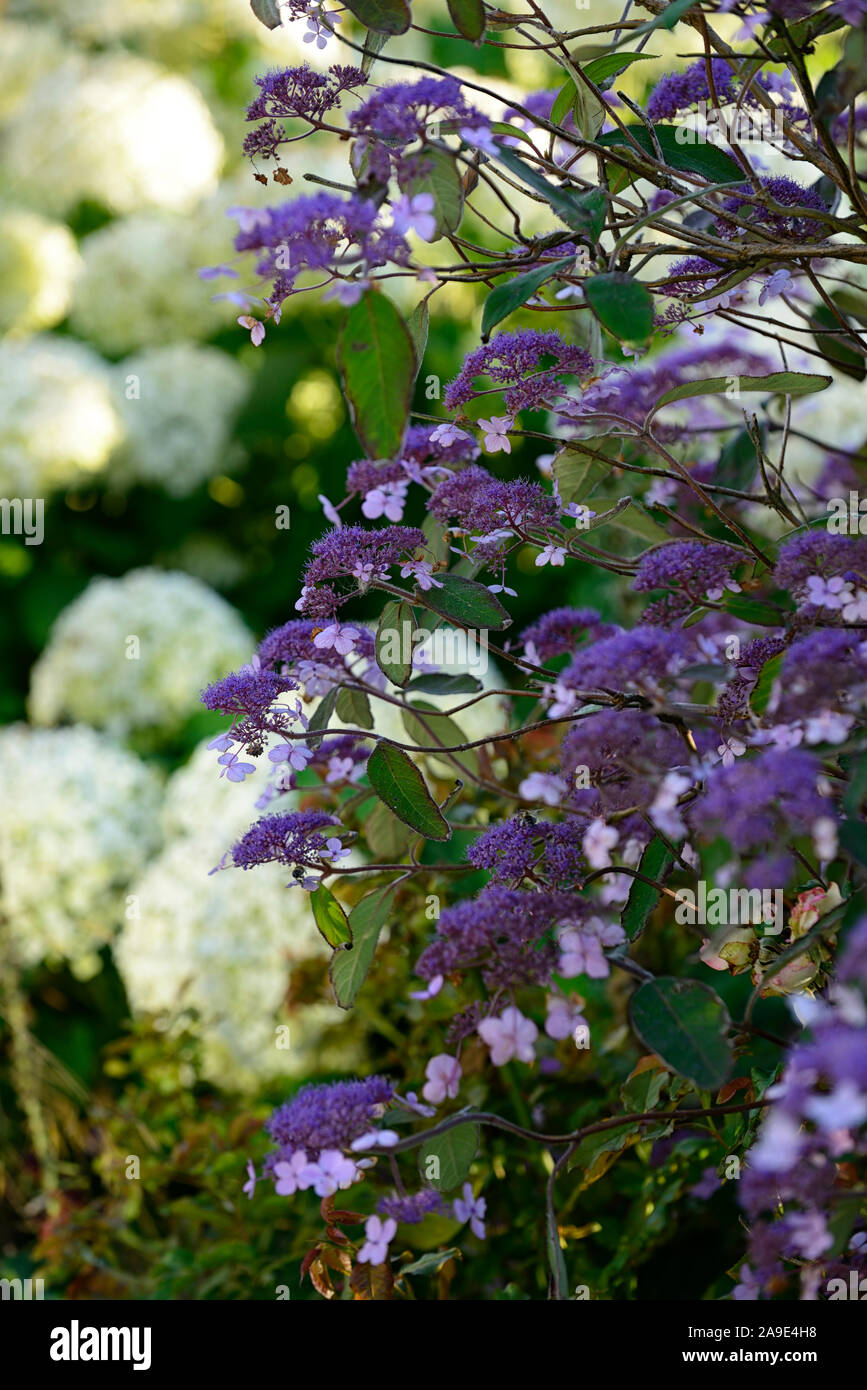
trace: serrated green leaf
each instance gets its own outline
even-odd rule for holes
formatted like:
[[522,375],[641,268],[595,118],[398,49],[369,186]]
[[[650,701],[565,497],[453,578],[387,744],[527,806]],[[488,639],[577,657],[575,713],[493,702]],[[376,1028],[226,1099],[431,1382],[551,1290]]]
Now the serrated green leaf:
[[726,1034],[731,1022],[724,1003],[714,991],[700,982],[663,976],[643,983],[630,1000],[629,1012],[633,1029],[648,1049],[659,1057],[669,1069],[684,1077],[699,1089],[708,1090],[722,1085],[730,1075],[733,1053]]
[[379,741],[367,761],[367,772],[371,785],[384,803],[401,820],[429,840],[444,841],[451,837],[451,829],[430,794],[418,767],[401,748]]
[[[419,1153],[419,1166],[421,1173],[430,1184],[442,1192],[449,1192],[461,1185],[466,1179],[478,1149],[479,1139],[479,1130],[477,1125],[469,1121],[449,1130],[445,1133],[426,1141],[421,1147]],[[431,1159],[437,1159],[438,1169],[431,1163]]]
[[340,688],[337,695],[336,708],[337,717],[346,724],[367,730],[372,729],[374,724],[369,698],[365,692],[345,686]]
[[388,601],[382,610],[375,638],[375,658],[378,666],[393,684],[400,687],[404,686],[412,674],[412,637],[415,630],[415,620],[412,608],[405,601]]
[[310,895],[310,903],[317,928],[327,943],[333,948],[351,949],[353,939],[349,921],[341,905],[331,892],[324,884],[320,884]]
[[424,600],[427,606],[441,616],[469,629],[499,631],[511,625],[511,617],[495,595],[480,583],[448,573],[438,576],[443,587],[431,589],[425,593]]
[[447,0],[449,13],[456,28],[463,37],[475,42],[481,39],[485,30],[485,12],[483,0]]
[[332,958],[329,973],[337,1004],[346,1011],[352,1007],[365,980],[375,955],[380,933],[392,908],[397,883],[391,882],[367,894],[352,908],[349,918],[349,927],[352,934],[353,948],[351,952],[337,951]]
[[718,377],[684,383],[664,393],[657,401],[653,408],[653,414],[665,405],[681,400],[709,394],[729,394],[735,382],[738,393],[759,393],[767,395],[783,394],[798,396],[826,389],[832,382],[832,377],[816,374],[793,372],[777,372],[762,376],[740,376]]
[[345,395],[359,440],[370,458],[387,458],[397,454],[403,439],[416,372],[415,353],[412,338],[399,312],[384,294],[367,290],[349,311],[340,335],[337,354]]

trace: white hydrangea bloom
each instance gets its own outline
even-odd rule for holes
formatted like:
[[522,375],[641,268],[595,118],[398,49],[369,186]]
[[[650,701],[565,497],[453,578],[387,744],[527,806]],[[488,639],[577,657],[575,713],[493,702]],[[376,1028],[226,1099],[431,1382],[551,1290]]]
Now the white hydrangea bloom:
[[0,119],[5,120],[25,101],[36,82],[61,63],[68,52],[67,41],[58,29],[48,24],[6,20],[0,22]]
[[226,218],[217,215],[204,226],[204,215],[184,218],[169,213],[145,212],[114,221],[85,238],[81,245],[84,267],[75,287],[70,321],[74,331],[107,353],[118,355],[171,342],[206,338],[233,322],[241,310],[226,302],[215,302],[213,296],[230,282],[205,282],[198,277],[198,269],[225,260],[232,252],[232,227]]
[[82,267],[75,238],[64,224],[49,221],[33,213],[8,210],[0,213],[0,332],[27,333],[52,327],[66,316],[70,305],[73,281]]
[[34,730],[20,724],[0,729],[0,779],[4,790],[0,803],[0,901],[17,962],[26,966],[54,956],[81,963],[106,942],[124,918],[124,897],[130,882],[160,842],[157,818],[161,792],[159,776],[136,757],[101,734],[81,726],[52,730]]
[[4,496],[47,497],[53,490],[88,480],[104,468],[111,453],[121,439],[122,428],[113,403],[107,368],[100,358],[83,345],[67,338],[44,336],[22,343],[0,342],[0,491]]
[[51,724],[64,719],[79,720],[121,736],[135,731],[156,739],[171,732],[202,708],[198,696],[206,684],[250,659],[254,640],[236,610],[200,581],[182,573],[143,568],[116,579],[98,577],[58,616],[46,647],[33,669],[29,709],[35,724]]
[[227,457],[234,418],[249,389],[249,371],[227,354],[214,348],[180,344],[145,351],[122,362],[115,371],[116,398],[127,435],[112,464],[112,477],[121,487],[133,482],[161,486],[173,496],[185,496],[202,482],[240,461],[238,456]]
[[260,815],[253,804],[263,785],[258,776],[238,785],[218,778],[217,753],[201,744],[187,764],[169,779],[162,813],[167,849],[146,868],[131,890],[136,912],[126,923],[114,951],[134,1011],[166,1015],[175,1026],[186,1020],[184,1010],[194,1011],[193,1027],[202,1042],[205,1075],[221,1085],[247,1089],[272,1076],[305,1076],[315,1069],[341,1069],[358,1065],[357,1045],[334,1031],[330,1040],[322,1033],[346,1021],[346,1014],[325,998],[306,1004],[286,1005],[293,968],[303,961],[326,960],[330,952],[314,926],[308,895],[296,886],[287,889],[288,870],[278,865],[264,865],[249,871],[231,869],[209,873],[227,849]]
[[200,94],[189,80],[130,54],[105,53],[96,55],[74,54],[35,85],[8,122],[4,143],[5,179],[20,198],[37,209],[60,215],[86,198],[101,204],[116,214],[151,207],[185,211],[215,188],[223,157],[223,141]]

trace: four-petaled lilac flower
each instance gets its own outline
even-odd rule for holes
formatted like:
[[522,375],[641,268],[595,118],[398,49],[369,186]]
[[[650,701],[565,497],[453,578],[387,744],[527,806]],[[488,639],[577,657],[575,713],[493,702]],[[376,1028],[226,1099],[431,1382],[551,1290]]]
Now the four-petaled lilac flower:
[[255,772],[255,764],[239,761],[239,755],[235,752],[226,752],[218,759],[218,763],[223,767],[219,777],[226,776],[229,781],[236,782],[243,782],[245,778]]
[[783,267],[772,273],[764,283],[759,295],[758,302],[762,307],[767,300],[778,296],[786,292],[789,287],[792,278],[790,272]]
[[355,1152],[361,1152],[379,1147],[386,1148],[392,1147],[399,1142],[400,1136],[396,1131],[387,1129],[381,1130],[372,1129],[351,1143],[350,1147]]
[[317,1160],[306,1165],[301,1171],[300,1178],[307,1185],[312,1186],[317,1195],[323,1198],[334,1194],[340,1189],[348,1188],[356,1178],[358,1172],[357,1165],[338,1150],[325,1149],[319,1155]]
[[405,235],[410,231],[414,231],[424,241],[433,241],[436,231],[436,220],[433,214],[435,203],[434,196],[428,192],[414,195],[403,195],[397,199],[392,208],[394,227],[401,235]]
[[619,834],[616,828],[608,825],[601,819],[597,818],[592,821],[588,827],[583,838],[583,851],[592,869],[608,868],[611,864],[610,850],[616,845],[619,838]]
[[413,560],[402,566],[400,571],[401,577],[405,579],[411,576],[415,579],[417,586],[422,592],[426,592],[432,588],[444,588],[443,582],[433,576],[432,563],[428,561],[419,561]]
[[320,649],[328,649],[333,647],[335,651],[341,655],[347,655],[355,650],[355,644],[360,635],[359,630],[351,626],[342,626],[336,621],[317,632],[313,639],[314,646]]
[[511,453],[511,445],[507,432],[514,426],[514,420],[512,416],[494,417],[489,420],[479,418],[477,425],[484,431],[485,437],[484,441],[485,449],[491,453],[501,452]]
[[462,1223],[469,1221],[472,1232],[481,1240],[485,1238],[484,1218],[486,1213],[486,1201],[483,1197],[475,1198],[471,1182],[466,1182],[462,1189],[462,1197],[455,1199],[453,1205],[455,1218]]
[[304,1176],[308,1167],[307,1155],[302,1148],[294,1152],[288,1161],[281,1160],[274,1165],[273,1174],[276,1179],[275,1188],[276,1195],[293,1195],[296,1191],[305,1190],[311,1185],[310,1180]]
[[567,785],[562,778],[554,774],[536,772],[529,775],[520,782],[518,790],[521,797],[528,801],[540,801],[544,804],[551,806],[558,806],[562,804],[567,792]]
[[269,761],[275,764],[287,762],[295,771],[303,771],[314,756],[314,750],[303,745],[284,742],[269,751],[268,756]]
[[535,1059],[534,1043],[538,1035],[538,1030],[532,1021],[524,1017],[516,1007],[508,1006],[499,1017],[486,1018],[479,1023],[477,1031],[490,1050],[492,1065],[503,1066],[513,1058],[529,1063]]
[[365,1224],[365,1241],[359,1250],[357,1256],[358,1263],[368,1263],[374,1265],[384,1264],[388,1257],[388,1248],[397,1231],[397,1222],[391,1217],[384,1221],[377,1215],[369,1217]]
[[255,1167],[252,1160],[248,1160],[246,1170],[248,1177],[247,1182],[243,1185],[242,1190],[251,1200],[254,1195],[257,1179]]
[[454,1099],[459,1093],[462,1068],[457,1059],[447,1054],[437,1054],[427,1063],[426,1070],[427,1081],[422,1090],[422,1094],[425,1100],[433,1104],[440,1104],[447,1098]]
[[547,544],[536,557],[535,562],[535,567],[543,567],[549,564],[562,567],[565,563],[566,549],[567,548],[553,544]]

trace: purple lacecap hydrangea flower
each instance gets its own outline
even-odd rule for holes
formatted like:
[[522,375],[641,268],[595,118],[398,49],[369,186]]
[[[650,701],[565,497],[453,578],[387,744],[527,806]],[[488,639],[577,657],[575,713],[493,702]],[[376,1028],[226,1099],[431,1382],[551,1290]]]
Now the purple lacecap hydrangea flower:
[[383,86],[349,116],[349,126],[356,134],[370,136],[403,146],[424,135],[434,117],[458,118],[475,126],[488,123],[485,117],[466,102],[459,80],[452,77],[439,78],[425,77],[413,83],[400,83]]
[[[425,546],[424,533],[418,528],[396,525],[373,529],[357,525],[334,528],[314,543],[311,549],[312,556],[305,571],[302,597],[297,606],[312,618],[332,617],[339,606],[355,593],[366,590],[372,582],[385,578],[391,566]],[[326,582],[333,579],[352,579],[354,583],[349,591],[342,595]]]
[[[646,112],[652,122],[673,118],[681,111],[701,102],[712,102],[712,95],[708,86],[707,67],[705,59],[699,59],[680,72],[668,73],[655,87],[648,98]],[[728,62],[722,58],[713,58],[711,62],[714,86],[720,102],[726,103],[735,99],[734,75]]]
[[435,1189],[425,1188],[416,1193],[399,1195],[395,1193],[381,1199],[376,1206],[379,1213],[400,1223],[409,1224],[419,1224],[427,1215],[440,1212],[443,1208],[443,1199]]
[[789,590],[797,599],[805,595],[807,580],[814,575],[829,578],[852,574],[864,581],[867,577],[867,537],[832,534],[826,531],[809,530],[788,540],[781,545],[773,576],[779,586]]
[[445,525],[456,521],[463,529],[485,534],[503,527],[523,532],[533,527],[546,527],[556,522],[559,514],[558,503],[537,483],[522,479],[506,482],[495,478],[480,466],[471,464],[437,487],[430,498],[429,509],[432,515]]
[[[742,194],[736,192],[724,200],[725,211],[738,214],[742,219],[769,228],[777,237],[805,241],[818,240],[826,234],[825,223],[798,212],[787,213],[747,202]],[[815,188],[807,188],[785,175],[760,178],[759,182],[774,203],[786,208],[827,211],[827,204]],[[739,229],[724,217],[717,221],[717,230],[722,235],[730,237],[738,234]],[[754,196],[752,188],[745,185],[742,193]]]
[[[612,812],[636,806],[650,807],[659,783],[666,771],[682,766],[688,759],[688,751],[675,729],[642,710],[602,710],[577,723],[565,736],[561,749],[561,771],[570,783],[576,782],[576,772],[586,770],[590,786],[577,786],[572,795],[572,803],[589,816],[604,817]],[[640,816],[634,816],[621,823],[622,835],[647,836],[647,824]]]
[[201,700],[209,710],[229,715],[256,717],[264,716],[281,694],[298,688],[296,682],[289,677],[264,668],[258,668],[230,674],[213,683],[202,692]]
[[694,601],[719,598],[728,586],[734,570],[745,558],[737,551],[726,545],[715,543],[708,544],[698,541],[676,541],[653,548],[643,555],[632,588],[638,592],[671,588],[684,591]]
[[437,431],[437,426],[409,426],[400,453],[401,459],[406,462],[421,465],[440,463],[446,465],[471,461],[478,457],[480,451],[473,436],[459,430],[448,443],[433,437]]
[[321,854],[328,855],[327,838],[320,832],[339,825],[337,819],[325,812],[310,810],[282,813],[266,816],[254,823],[232,850],[232,861],[237,868],[250,869],[264,863],[275,862],[313,868],[322,868]]
[[861,634],[839,629],[818,629],[794,641],[786,652],[779,676],[779,698],[774,704],[773,717],[776,722],[807,718],[824,709],[842,709],[857,702],[850,696],[867,692],[867,656],[862,651]]
[[473,398],[477,393],[473,384],[477,377],[486,376],[497,385],[503,387],[505,405],[512,412],[525,408],[540,408],[563,395],[562,379],[570,376],[581,382],[594,375],[595,363],[587,350],[568,342],[556,331],[518,330],[499,332],[490,343],[476,349],[467,356],[460,373],[446,388],[444,400],[447,409],[455,409]]
[[655,693],[665,681],[670,680],[686,659],[687,643],[681,634],[666,633],[657,628],[641,626],[592,643],[580,650],[572,662],[560,675],[559,682],[568,690]]
[[264,122],[257,129],[246,136],[243,145],[244,153],[251,157],[276,157],[277,147],[287,139],[282,120],[290,118],[319,123],[328,112],[338,106],[343,93],[367,84],[367,78],[360,68],[349,66],[333,65],[324,73],[316,72],[305,63],[300,66],[274,70],[254,79],[261,92],[247,108],[247,120]]
[[478,868],[489,870],[496,881],[518,883],[532,870],[535,878],[558,888],[574,887],[580,883],[588,868],[582,845],[582,838],[588,823],[587,819],[570,817],[562,822],[537,821],[524,812],[488,829],[467,851],[467,860]]
[[815,757],[799,748],[783,752],[774,750],[753,758],[739,760],[729,767],[717,766],[708,775],[703,796],[694,803],[689,812],[690,823],[699,835],[707,839],[722,836],[740,853],[757,852],[809,833],[817,820],[834,814],[833,802],[819,793],[818,784],[822,764]]
[[303,1150],[313,1159],[323,1150],[345,1150],[357,1139],[368,1132],[394,1094],[393,1084],[387,1078],[376,1075],[363,1080],[304,1086],[293,1098],[276,1109],[265,1124],[266,1132],[280,1147],[280,1152],[269,1156],[266,1166],[280,1160],[281,1154]]
[[601,617],[595,610],[561,607],[544,614],[521,633],[520,639],[527,659],[536,663],[543,663],[555,657],[573,652],[579,643],[579,639],[591,635],[594,640],[613,635],[617,631],[613,625],[603,623]]

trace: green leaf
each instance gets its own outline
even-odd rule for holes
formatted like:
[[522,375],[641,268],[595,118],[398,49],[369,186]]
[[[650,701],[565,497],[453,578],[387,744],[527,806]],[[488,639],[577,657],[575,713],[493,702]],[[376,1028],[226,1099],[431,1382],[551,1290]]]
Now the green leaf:
[[382,51],[388,41],[389,35],[368,30],[364,40],[361,69],[365,76],[369,76],[376,58]]
[[655,55],[634,52],[623,52],[602,55],[587,62],[582,62],[581,67],[585,74],[597,87],[610,78],[617,75],[636,62],[649,60],[653,59]]
[[849,784],[844,793],[844,808],[848,817],[855,817],[859,815],[862,804],[867,798],[867,752],[861,752],[857,754],[847,755],[843,760],[849,780]]
[[412,675],[412,636],[415,629],[415,618],[411,606],[403,601],[388,601],[382,610],[375,638],[375,657],[378,667],[395,686],[403,687]]
[[[659,890],[635,877],[621,915],[621,924],[630,941],[635,940],[642,932],[661,895]],[[638,866],[640,872],[660,883],[665,883],[676,859],[663,840],[657,834],[645,847]]]
[[774,682],[779,675],[785,655],[783,651],[764,662],[749,700],[750,706],[756,715],[760,716],[764,714],[768,704]]
[[467,628],[499,631],[511,625],[511,617],[495,595],[480,583],[447,572],[439,576],[442,588],[433,588],[425,593],[424,600],[428,607],[438,614]]
[[451,837],[451,829],[430,794],[419,769],[403,750],[380,740],[367,761],[367,772],[371,785],[381,799],[400,820],[430,840],[445,841]]
[[468,674],[451,675],[443,672],[422,673],[412,680],[407,689],[407,694],[418,693],[441,695],[455,695],[476,693],[482,689],[482,683]]
[[[596,189],[583,193],[551,184],[531,166],[509,147],[498,145],[498,157],[506,167],[526,184],[544,197],[557,215],[571,229],[582,234],[590,242],[595,245],[603,228],[607,206],[607,198],[603,189]],[[507,133],[517,133],[510,126]]]
[[[419,1152],[419,1167],[423,1177],[441,1192],[448,1192],[460,1186],[466,1179],[478,1149],[479,1139],[478,1126],[469,1121],[423,1143]],[[438,1159],[438,1177],[433,1175],[437,1169],[429,1160]]]
[[841,821],[839,827],[839,841],[841,847],[849,857],[862,866],[867,869],[867,824],[859,821],[846,819]]
[[416,376],[421,368],[428,339],[430,315],[428,302],[426,299],[419,302],[408,316],[407,325],[414,346],[416,365]]
[[[679,143],[675,135],[680,127],[655,125],[653,129],[666,165],[679,171],[697,173],[712,184],[744,180],[743,171],[733,158],[711,143],[693,144]],[[650,132],[643,124],[633,124],[624,128],[645,154],[658,159]],[[617,129],[597,136],[596,144],[609,148],[626,147],[636,159],[636,150],[621,130]]]
[[713,479],[718,485],[743,490],[749,487],[755,477],[758,466],[756,447],[748,431],[744,428],[722,448]]
[[757,626],[780,627],[785,619],[785,614],[771,605],[753,599],[745,595],[732,595],[726,597],[723,606],[726,612],[739,619]]
[[855,350],[842,335],[842,327],[837,317],[824,303],[814,306],[810,315],[810,322],[817,347],[828,362],[833,363],[841,372],[858,381],[863,381],[867,375],[867,361],[863,355]]
[[276,0],[250,0],[250,7],[256,18],[264,25],[272,30],[281,26],[281,17]]
[[346,0],[347,7],[356,18],[370,30],[387,35],[398,35],[404,33],[410,27],[411,19],[410,9],[405,0]]
[[481,39],[485,30],[485,13],[483,0],[447,0],[449,13],[456,28],[463,37],[475,42]]
[[566,1267],[561,1245],[556,1213],[553,1207],[549,1205],[546,1211],[546,1245],[550,1278],[551,1297],[561,1302],[567,1298],[568,1279]]
[[337,717],[346,724],[368,730],[373,728],[374,722],[367,693],[348,687],[341,687],[337,695],[336,708]]
[[421,164],[423,170],[401,185],[403,191],[412,196],[426,193],[432,195],[434,202],[433,213],[436,223],[435,240],[456,229],[460,223],[463,211],[464,194],[457,163],[453,156],[444,150],[428,146],[414,161]]
[[391,882],[370,892],[352,908],[349,918],[349,926],[352,934],[353,948],[351,952],[337,951],[332,958],[329,973],[337,1004],[346,1011],[352,1007],[365,980],[373,960],[381,931],[391,910],[396,883]]
[[591,496],[597,486],[611,474],[611,464],[605,459],[618,451],[618,442],[605,435],[593,439],[572,442],[567,446],[559,450],[554,459],[552,469],[560,497],[566,506],[574,502],[582,503]]
[[588,278],[584,283],[585,298],[603,327],[620,341],[640,343],[649,338],[653,325],[653,300],[645,285],[622,272],[612,272]]
[[[321,700],[309,722],[308,732],[314,732],[320,730],[325,731],[334,712],[340,687],[331,688]],[[321,742],[321,739],[312,739],[308,741],[310,748],[317,748]]]
[[[402,710],[402,721],[409,737],[423,747],[438,741],[451,746],[467,742],[467,736],[454,719],[438,710],[427,702],[416,701]],[[479,770],[478,752],[474,748],[454,753],[443,753],[442,757],[449,764],[456,764],[471,777],[478,776]],[[416,709],[423,717],[424,723],[410,711]]]
[[521,306],[547,281],[566,271],[573,266],[575,257],[568,257],[539,267],[523,275],[515,276],[496,286],[485,301],[482,318],[482,341],[487,342],[492,328]]
[[310,895],[310,903],[316,925],[320,933],[328,944],[335,949],[342,947],[346,950],[351,950],[353,939],[349,921],[341,905],[326,886],[321,883]]
[[384,803],[378,800],[364,820],[364,837],[367,847],[377,860],[393,863],[401,859],[407,849],[412,838],[412,834],[408,827],[394,816]]
[[732,1062],[732,1049],[726,1034],[731,1022],[725,1004],[711,988],[699,982],[668,977],[659,977],[641,985],[632,998],[629,1009],[632,1027],[643,1043],[671,1069],[702,1090],[715,1089],[728,1079]]
[[396,1277],[408,1274],[413,1275],[428,1275],[436,1273],[451,1259],[462,1259],[462,1253],[458,1248],[453,1247],[445,1250],[436,1250],[423,1255],[410,1263],[399,1268],[396,1272]]
[[697,381],[683,383],[663,394],[653,407],[653,414],[667,404],[689,398],[710,394],[727,394],[735,382],[739,394],[761,393],[767,395],[783,394],[799,396],[824,390],[833,382],[831,377],[817,374],[783,371],[760,376],[715,377]]
[[399,312],[384,294],[368,290],[350,310],[341,331],[338,348],[338,359],[344,390],[356,432],[369,457],[386,458],[396,455],[401,445],[408,415],[416,371],[415,354],[411,336]]

